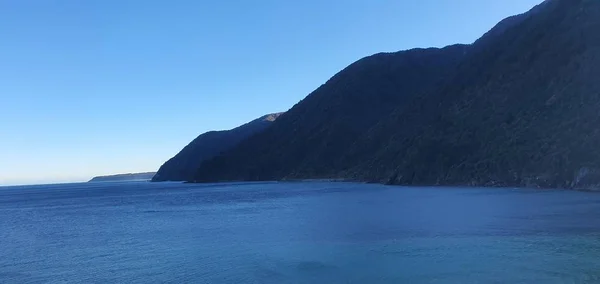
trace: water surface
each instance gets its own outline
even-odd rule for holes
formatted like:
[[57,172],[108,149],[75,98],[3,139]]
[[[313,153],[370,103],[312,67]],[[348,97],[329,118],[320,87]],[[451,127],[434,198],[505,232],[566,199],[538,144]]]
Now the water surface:
[[345,183],[263,183],[198,185],[167,183],[96,183],[0,188],[0,283],[183,283],[561,283],[600,283],[600,194],[564,191],[546,191],[515,189],[433,188],[411,188]]

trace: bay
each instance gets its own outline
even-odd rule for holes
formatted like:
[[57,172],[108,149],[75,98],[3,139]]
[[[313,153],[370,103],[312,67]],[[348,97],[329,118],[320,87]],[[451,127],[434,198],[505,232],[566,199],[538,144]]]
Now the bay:
[[36,186],[0,187],[0,283],[508,283],[600,283],[600,195],[586,192],[500,188],[396,187],[368,184],[315,182],[292,183],[252,183],[196,184],[134,182],[130,183],[90,183]]

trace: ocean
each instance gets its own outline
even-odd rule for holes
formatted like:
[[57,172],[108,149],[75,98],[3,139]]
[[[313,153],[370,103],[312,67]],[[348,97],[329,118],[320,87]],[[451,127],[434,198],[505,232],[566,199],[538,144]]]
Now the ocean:
[[257,183],[193,184],[133,182],[129,183],[90,183],[36,186],[0,187],[0,283],[422,283],[600,283],[600,194],[570,191],[493,188],[399,187],[368,184],[315,182],[295,183]]

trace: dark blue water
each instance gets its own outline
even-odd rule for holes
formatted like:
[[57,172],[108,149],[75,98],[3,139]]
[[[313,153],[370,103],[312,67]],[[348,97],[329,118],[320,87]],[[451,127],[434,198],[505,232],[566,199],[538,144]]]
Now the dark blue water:
[[600,194],[577,192],[504,189],[410,188],[338,183],[270,183],[202,185],[132,183],[82,184],[0,188],[0,283],[283,283],[600,283]]

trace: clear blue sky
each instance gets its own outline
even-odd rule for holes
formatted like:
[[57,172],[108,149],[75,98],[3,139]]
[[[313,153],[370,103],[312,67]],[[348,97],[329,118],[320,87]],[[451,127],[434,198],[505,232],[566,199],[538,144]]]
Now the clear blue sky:
[[526,11],[542,0],[505,0],[499,1],[465,0],[313,0],[293,1],[271,0],[212,0],[0,0],[0,184],[41,183],[85,180],[95,175],[130,172],[153,171],[200,133],[215,129],[229,129],[266,113],[286,110],[347,65],[364,56],[383,51],[395,51],[417,47],[439,47],[455,43],[471,43],[504,17]]

